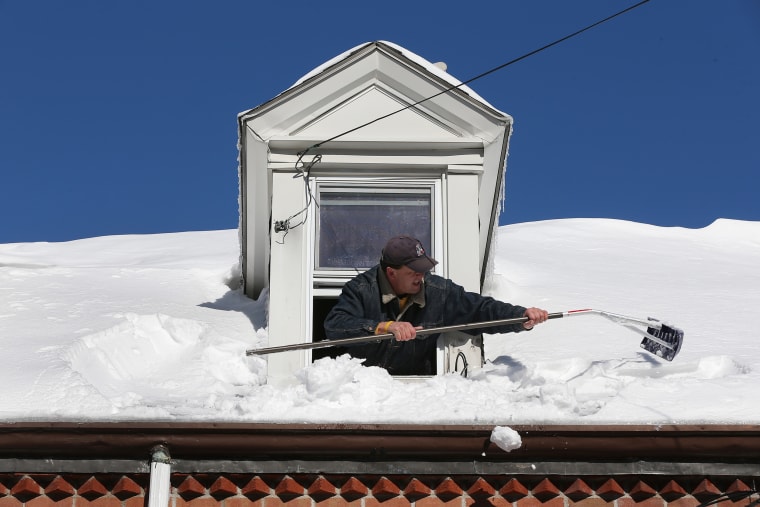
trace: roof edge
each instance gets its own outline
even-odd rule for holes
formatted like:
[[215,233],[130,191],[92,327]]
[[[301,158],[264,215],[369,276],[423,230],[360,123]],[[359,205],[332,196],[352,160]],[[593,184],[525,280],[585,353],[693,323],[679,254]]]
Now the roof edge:
[[575,461],[622,461],[752,463],[760,454],[760,425],[687,424],[655,425],[510,425],[521,437],[523,446],[507,454],[490,441],[493,425],[301,424],[179,422],[118,422],[110,423],[24,422],[0,424],[0,458],[93,459],[146,459],[154,445],[167,445],[174,459],[195,460],[293,460],[322,461],[327,459],[363,461],[393,460],[408,461]]

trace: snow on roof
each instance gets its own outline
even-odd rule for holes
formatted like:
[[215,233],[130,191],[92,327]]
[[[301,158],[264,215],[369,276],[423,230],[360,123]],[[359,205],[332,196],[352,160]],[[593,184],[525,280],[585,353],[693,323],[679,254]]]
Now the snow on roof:
[[452,373],[407,384],[347,356],[320,360],[299,371],[289,387],[265,385],[266,358],[246,355],[245,350],[267,345],[266,298],[252,301],[230,286],[237,277],[238,244],[235,230],[136,236],[114,236],[63,243],[0,244],[0,335],[5,361],[0,377],[3,387],[0,409],[4,421],[37,420],[133,420],[458,424],[758,423],[760,417],[757,390],[760,385],[760,350],[757,346],[756,308],[760,305],[760,241],[760,223],[720,220],[705,229],[664,228],[616,220],[570,219],[510,225],[500,228],[496,262],[488,293],[498,299],[555,311],[592,307],[638,317],[652,316],[685,330],[683,350],[671,363],[640,350],[641,336],[605,319],[583,316],[549,321],[528,333],[485,336],[486,366],[465,378]]
[[378,41],[374,42],[369,42],[358,45],[338,55],[315,68],[303,76],[292,85],[291,88],[295,87],[309,79],[323,72],[334,65],[346,59],[356,52],[372,44],[381,44],[391,48],[397,51],[406,58],[420,66],[430,73],[457,88],[479,102],[505,116],[510,116],[505,113],[497,109],[466,85],[462,85],[462,82],[435,64],[416,54],[394,43],[386,41]]

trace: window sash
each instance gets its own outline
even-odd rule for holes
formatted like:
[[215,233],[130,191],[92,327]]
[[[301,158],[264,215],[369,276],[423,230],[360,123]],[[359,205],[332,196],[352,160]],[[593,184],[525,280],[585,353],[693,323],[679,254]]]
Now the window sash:
[[379,185],[371,187],[366,184],[349,185],[332,183],[317,186],[317,247],[315,251],[315,271],[354,271],[366,269],[378,263],[383,246],[390,237],[400,234],[409,234],[419,239],[428,250],[428,254],[433,256],[434,192],[433,184],[409,184],[399,183],[385,186]]

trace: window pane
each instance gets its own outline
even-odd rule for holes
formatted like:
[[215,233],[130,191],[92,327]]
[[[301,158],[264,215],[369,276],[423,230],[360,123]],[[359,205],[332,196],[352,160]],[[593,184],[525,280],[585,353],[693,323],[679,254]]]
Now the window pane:
[[365,269],[378,263],[383,246],[390,237],[400,234],[409,234],[419,239],[432,256],[431,235],[432,201],[430,189],[380,189],[373,191],[362,189],[336,189],[322,188],[319,193],[318,268],[351,269]]

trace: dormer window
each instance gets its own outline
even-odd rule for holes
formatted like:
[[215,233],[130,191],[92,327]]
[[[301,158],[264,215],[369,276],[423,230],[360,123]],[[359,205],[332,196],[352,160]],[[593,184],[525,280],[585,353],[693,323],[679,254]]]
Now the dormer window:
[[[324,339],[323,320],[348,280],[379,262],[381,251],[388,238],[402,233],[420,238],[429,254],[439,261],[434,271],[471,291],[481,291],[503,189],[503,179],[512,119],[483,101],[476,93],[433,64],[394,44],[379,41],[360,45],[312,72],[272,100],[239,115],[241,212],[241,264],[245,294],[258,299],[267,289],[269,346],[283,345]],[[475,339],[447,334],[441,338],[436,368],[439,373],[459,372],[457,358],[467,353],[472,368],[482,363],[482,349]],[[317,357],[303,350],[268,355],[268,382],[291,382],[294,373]],[[321,156],[320,162],[305,180],[296,168],[304,153]],[[294,215],[304,219],[296,226],[283,231],[277,224]]]

